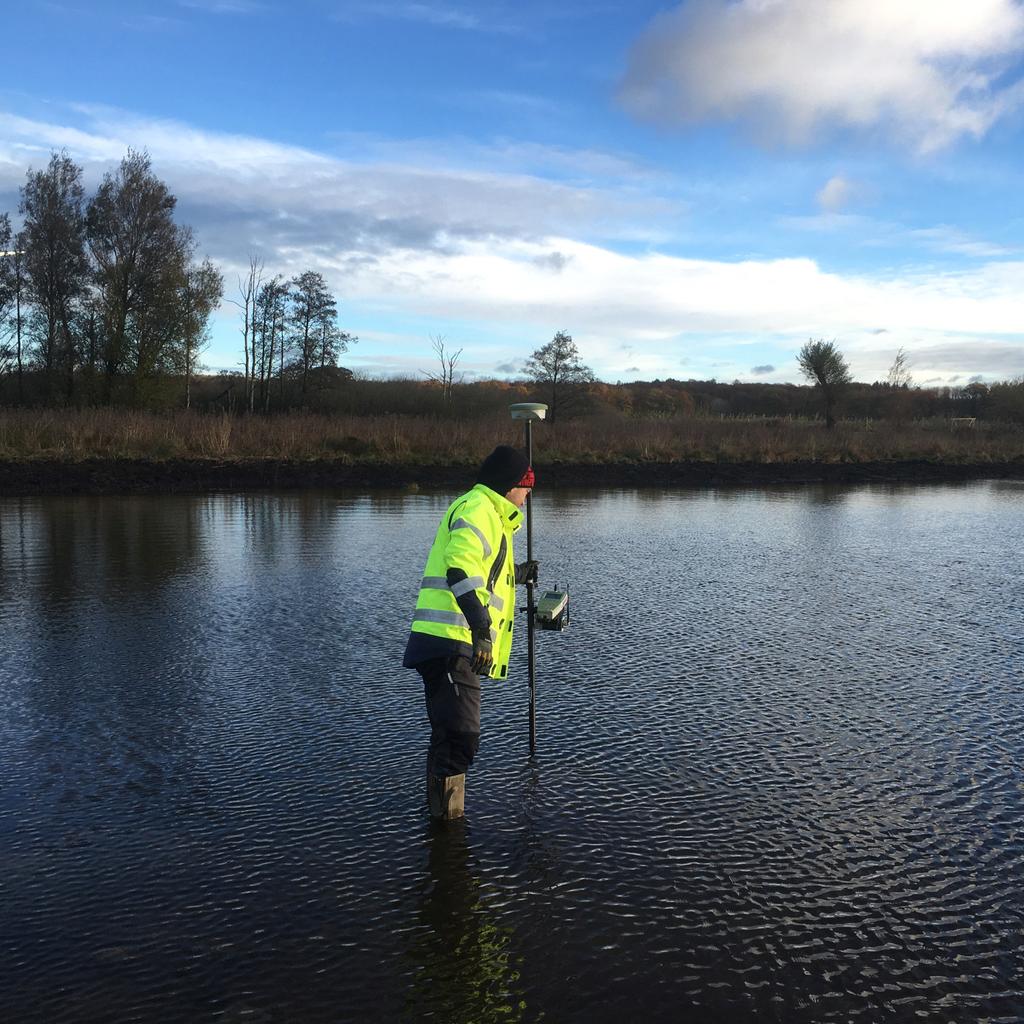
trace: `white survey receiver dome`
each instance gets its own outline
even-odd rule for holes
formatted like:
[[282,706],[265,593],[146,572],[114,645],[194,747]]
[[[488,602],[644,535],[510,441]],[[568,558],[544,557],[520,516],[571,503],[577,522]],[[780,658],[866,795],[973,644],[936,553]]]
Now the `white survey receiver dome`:
[[548,406],[542,403],[517,403],[509,405],[512,419],[527,420],[541,420],[545,419]]

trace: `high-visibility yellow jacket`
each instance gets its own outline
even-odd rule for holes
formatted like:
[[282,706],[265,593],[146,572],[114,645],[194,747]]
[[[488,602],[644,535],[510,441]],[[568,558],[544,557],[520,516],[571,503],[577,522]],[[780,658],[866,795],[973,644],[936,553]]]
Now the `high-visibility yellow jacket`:
[[[506,678],[512,641],[515,607],[513,535],[522,525],[523,513],[506,498],[482,484],[478,484],[451,504],[440,523],[428,556],[410,630],[452,642],[453,649],[472,646],[472,630],[456,599],[472,591],[486,612],[492,644],[493,665],[489,673],[491,678]],[[465,579],[449,585],[450,569],[465,572]]]

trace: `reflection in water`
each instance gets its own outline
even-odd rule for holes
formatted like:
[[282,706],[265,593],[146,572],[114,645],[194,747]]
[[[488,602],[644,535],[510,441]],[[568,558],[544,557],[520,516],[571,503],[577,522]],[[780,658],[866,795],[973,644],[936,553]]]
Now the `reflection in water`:
[[[429,846],[428,870],[417,904],[418,925],[408,954],[414,973],[404,1009],[403,1020],[433,1019],[451,1024],[490,1024],[497,1021],[523,1021],[527,1006],[517,957],[512,947],[512,928],[489,910],[480,877],[472,869],[468,837],[470,826],[465,819],[447,824],[430,822],[426,839]],[[533,1014],[530,1019],[541,1020],[543,1015]]]
[[1024,536],[1019,483],[949,487],[537,493],[535,535],[544,582],[568,582],[575,607],[570,631],[538,636],[538,756],[528,756],[526,661],[520,644],[509,682],[484,691],[484,744],[470,780],[468,826],[438,831],[420,805],[424,715],[419,677],[399,667],[425,549],[449,495],[269,494],[0,501],[0,855],[4,885],[0,929],[0,1012],[21,1024],[122,1020],[292,1020],[585,1021],[659,1020],[827,1022],[1024,1020],[1024,906],[1017,891],[1024,866],[1024,704],[1021,700],[1024,603],[1016,569]]
[[14,499],[5,503],[0,532],[0,585],[8,591],[20,585],[37,599],[48,604],[69,603],[95,586],[97,566],[101,566],[106,596],[130,598],[133,593],[149,593],[176,575],[188,573],[204,555],[203,545],[210,528],[210,509],[190,498],[173,497],[157,499]]

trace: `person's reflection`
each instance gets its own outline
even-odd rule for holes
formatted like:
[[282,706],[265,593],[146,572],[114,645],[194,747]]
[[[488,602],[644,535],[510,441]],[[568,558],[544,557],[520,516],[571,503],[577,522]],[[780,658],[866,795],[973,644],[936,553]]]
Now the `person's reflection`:
[[519,983],[518,959],[511,949],[511,928],[500,925],[482,895],[480,882],[470,866],[467,823],[463,819],[445,824],[430,822],[427,840],[429,847],[428,873],[418,907],[419,927],[410,952],[415,973],[406,1001],[404,1017],[407,1021],[435,1020],[453,1024],[485,1024],[492,1021],[522,1021],[527,1009]]

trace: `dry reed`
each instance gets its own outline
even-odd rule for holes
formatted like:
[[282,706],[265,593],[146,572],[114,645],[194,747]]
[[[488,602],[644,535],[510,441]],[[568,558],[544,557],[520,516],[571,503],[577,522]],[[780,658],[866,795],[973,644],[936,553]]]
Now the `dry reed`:
[[[148,459],[248,460],[257,459],[324,460],[379,464],[455,464],[476,462],[498,443],[519,443],[521,429],[499,410],[494,417],[462,420],[425,416],[378,415],[374,416],[295,414],[272,417],[215,415],[181,412],[169,414],[114,410],[0,410],[0,460]],[[549,461],[580,463],[684,461],[778,463],[798,461],[843,462],[918,460],[953,463],[1014,461],[1024,458],[1024,431],[1020,426],[980,423],[970,430],[957,430],[941,419],[898,424],[881,421],[845,421],[829,432],[817,421],[786,418],[717,418],[713,417],[639,418],[607,414],[542,425],[534,433],[537,457]]]

